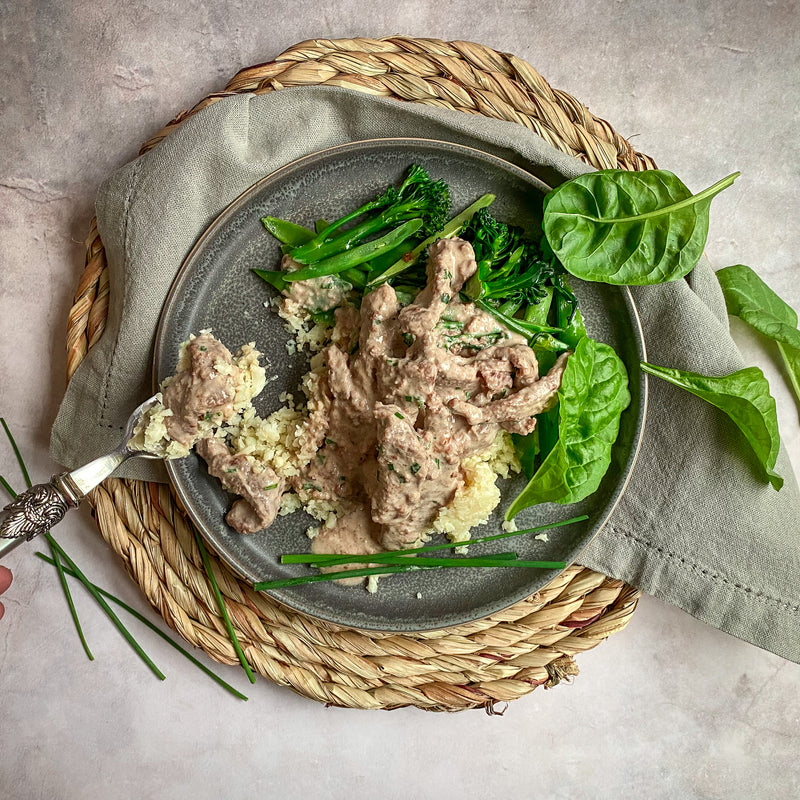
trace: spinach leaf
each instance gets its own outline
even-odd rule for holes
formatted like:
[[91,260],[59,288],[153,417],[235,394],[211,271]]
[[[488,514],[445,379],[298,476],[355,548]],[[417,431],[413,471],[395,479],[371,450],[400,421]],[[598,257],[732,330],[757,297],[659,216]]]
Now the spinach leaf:
[[776,342],[787,369],[790,381],[796,397],[800,404],[800,332],[797,328],[798,320],[797,313],[784,301],[750,268],[744,265],[735,265],[720,270],[716,273],[724,294],[728,311],[732,315],[738,317],[757,331]]
[[798,407],[800,411],[800,349],[778,342],[777,346],[786,366],[788,377],[797,399]]
[[663,379],[691,393],[715,406],[727,414],[742,432],[754,451],[764,471],[766,480],[778,491],[783,486],[783,478],[774,471],[780,444],[775,400],[770,396],[768,383],[759,367],[749,367],[721,377],[710,377],[691,372],[656,366],[642,361],[641,368],[645,372]]
[[523,509],[542,502],[574,503],[584,498],[596,490],[610,463],[612,446],[618,435],[621,414],[630,402],[627,374],[623,362],[610,346],[584,336],[578,343],[566,366],[558,393],[559,401],[559,438],[529,483],[514,500],[506,513],[506,519],[510,519]]
[[666,282],[685,276],[699,261],[707,238],[710,203],[714,196],[732,184],[739,173],[735,173],[694,196],[673,173],[662,170],[635,172],[620,170],[603,170],[582,175],[564,183],[549,193],[544,200],[543,228],[547,242],[568,272],[582,279],[620,285],[648,285]]
[[517,456],[518,457],[523,471],[528,479],[532,477],[535,471],[535,461],[539,451],[539,428],[537,424],[537,428],[532,432],[526,435],[512,434],[512,438]]

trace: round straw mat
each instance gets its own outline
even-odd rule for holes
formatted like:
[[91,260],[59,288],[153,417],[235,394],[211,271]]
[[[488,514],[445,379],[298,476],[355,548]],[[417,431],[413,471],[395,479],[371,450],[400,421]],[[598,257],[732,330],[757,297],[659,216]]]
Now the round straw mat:
[[[244,652],[255,670],[272,681],[325,704],[385,710],[411,705],[427,710],[496,709],[496,704],[513,700],[541,685],[550,687],[578,673],[573,657],[626,627],[635,609],[639,594],[633,587],[580,566],[572,565],[541,591],[501,613],[466,625],[419,634],[387,635],[339,627],[299,614],[254,591],[214,558],[215,574]],[[192,114],[222,98],[239,92],[265,93],[291,86],[324,84],[516,122],[530,129],[559,149],[598,168],[647,169],[656,165],[570,95],[552,88],[527,62],[476,43],[395,36],[382,39],[311,40],[295,45],[272,61],[241,70],[225,87],[179,115],[140,148],[147,152]],[[89,497],[99,529],[156,610],[185,639],[226,665],[238,663],[203,569],[191,525],[167,485],[109,478]],[[87,241],[86,264],[67,323],[67,379],[104,331],[110,289],[103,245],[94,220]]]

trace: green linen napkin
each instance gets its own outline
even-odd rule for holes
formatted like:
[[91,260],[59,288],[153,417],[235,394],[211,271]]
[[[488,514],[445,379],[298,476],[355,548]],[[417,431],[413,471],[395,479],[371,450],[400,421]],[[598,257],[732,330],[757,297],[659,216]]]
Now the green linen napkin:
[[[118,446],[130,410],[151,393],[152,350],[159,313],[174,276],[197,237],[230,202],[260,178],[296,158],[349,141],[390,136],[407,136],[446,140],[479,148],[515,163],[553,185],[588,170],[582,162],[561,153],[523,126],[443,109],[389,100],[333,87],[305,87],[258,96],[242,95],[223,99],[190,118],[153,150],[122,168],[102,185],[97,200],[98,227],[105,246],[110,272],[111,298],[106,331],[72,378],[52,432],[51,452],[54,459],[72,469]],[[640,455],[627,491],[611,520],[581,556],[580,562],[676,605],[709,624],[793,660],[800,661],[800,535],[800,498],[786,453],[781,452],[776,468],[787,480],[780,494],[760,481],[753,461],[735,426],[720,411],[662,381],[651,379],[648,417]],[[650,362],[719,376],[745,366],[730,335],[723,297],[711,267],[703,260],[687,281],[633,289],[644,328]],[[126,464],[119,474],[143,479],[166,480],[162,464],[143,461]]]

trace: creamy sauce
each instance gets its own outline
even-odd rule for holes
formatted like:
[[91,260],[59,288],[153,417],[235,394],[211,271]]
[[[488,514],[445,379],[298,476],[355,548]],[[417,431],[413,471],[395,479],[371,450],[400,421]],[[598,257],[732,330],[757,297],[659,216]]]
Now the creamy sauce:
[[220,439],[210,436],[199,441],[196,446],[196,451],[207,463],[209,473],[219,479],[226,490],[240,496],[234,503],[226,517],[228,524],[240,533],[252,533],[268,527],[274,520],[280,508],[282,494],[284,490],[284,481],[269,467],[258,464],[251,458],[243,454],[231,454],[226,444]]
[[[438,240],[430,249],[427,286],[411,304],[401,309],[393,288],[385,284],[364,297],[359,313],[351,307],[337,309],[333,341],[323,352],[327,370],[317,386],[307,432],[321,445],[303,473],[292,481],[301,497],[346,502],[350,510],[315,539],[314,551],[362,553],[398,549],[416,544],[441,508],[449,503],[463,481],[461,460],[491,445],[500,429],[521,433],[533,431],[536,421],[534,416],[554,403],[566,360],[562,355],[548,374],[539,380],[536,357],[523,338],[512,333],[472,304],[461,304],[458,294],[464,282],[476,271],[472,247],[461,239]],[[357,334],[358,348],[350,351]]]
[[163,394],[164,405],[172,411],[172,415],[165,417],[165,424],[170,438],[183,444],[190,445],[198,432],[199,422],[205,419],[217,422],[229,419],[234,412],[234,402],[237,384],[241,382],[241,371],[234,363],[230,351],[210,334],[204,333],[189,341],[184,352],[185,363],[165,388]]
[[[290,282],[288,288],[282,293],[288,298],[294,301],[303,308],[312,313],[326,312],[342,304],[353,287],[347,282],[335,275]],[[302,267],[287,255],[282,259],[282,270],[290,272]]]
[[[411,304],[401,308],[393,288],[386,283],[363,297],[360,308],[343,303],[351,287],[341,280],[326,278],[292,283],[286,295],[308,310],[336,310],[332,341],[322,352],[324,368],[309,389],[309,412],[303,431],[305,468],[289,481],[302,500],[331,500],[341,509],[333,527],[324,526],[313,541],[313,552],[367,554],[410,547],[419,542],[442,507],[447,506],[464,483],[462,460],[491,446],[500,430],[528,434],[536,427],[536,416],[555,402],[567,356],[562,354],[548,373],[540,379],[536,357],[524,338],[510,331],[472,304],[460,302],[459,290],[477,268],[471,244],[456,238],[437,241],[429,250],[426,285]],[[181,443],[197,438],[199,420],[224,421],[232,416],[235,388],[241,377],[228,349],[205,333],[187,344],[184,365],[164,390],[164,403],[174,414],[166,419],[169,435]],[[239,496],[225,518],[235,530],[248,534],[270,526],[278,512],[287,482],[251,456],[231,453],[223,440],[210,435],[200,440],[196,448],[225,489]]]

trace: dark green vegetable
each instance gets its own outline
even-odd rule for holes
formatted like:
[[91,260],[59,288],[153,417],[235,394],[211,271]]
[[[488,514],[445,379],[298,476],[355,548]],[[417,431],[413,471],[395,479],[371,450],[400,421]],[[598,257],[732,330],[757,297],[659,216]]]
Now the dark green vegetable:
[[[476,300],[475,305],[496,318],[500,322],[513,331],[529,338],[535,338],[542,334],[552,333],[557,334],[561,333],[561,329],[550,326],[533,323],[504,314],[501,310],[490,304],[482,300]],[[556,347],[562,351],[569,349],[566,344],[559,343],[560,347]]]
[[241,647],[227,611],[225,603],[218,586],[208,554],[199,532],[195,529],[195,538],[208,579],[219,610],[235,652],[251,684],[255,683],[256,679]]
[[[569,519],[536,527],[466,540],[404,549],[390,552],[395,556],[413,555],[417,554],[476,545],[508,538],[537,533],[587,520],[588,515],[581,515]],[[349,557],[338,554],[311,554],[304,553],[285,555],[281,557],[281,563],[309,563],[310,558],[312,563],[324,563],[328,565],[334,565],[340,563],[339,559]]]
[[[292,250],[290,256],[298,263],[310,265],[348,251],[370,236],[409,220],[418,219],[425,233],[433,233],[440,229],[446,221],[450,210],[450,189],[444,181],[434,181],[425,169],[417,165],[413,165],[399,188],[389,187],[381,196],[371,203],[333,223],[306,243]],[[367,216],[364,220],[333,237],[332,234],[346,223],[368,211],[378,209],[379,213]]]
[[474,214],[482,208],[489,206],[496,199],[494,194],[485,194],[459,214],[446,223],[442,228],[426,238],[409,252],[405,254],[384,271],[370,279],[368,286],[374,287],[407,270],[417,263],[420,257],[434,241],[443,238],[451,238],[460,234]]
[[[92,588],[105,598],[118,605],[160,637],[172,647],[177,650],[202,671],[210,677],[217,683],[239,699],[248,700],[247,696],[241,693],[211,670],[144,616],[117,597],[94,584],[91,584]],[[47,563],[55,565],[54,559],[40,552],[35,552],[36,556]],[[63,572],[77,579],[78,575],[69,568],[65,568]]]
[[488,209],[484,208],[476,212],[465,227],[463,238],[472,244],[477,264],[476,276],[484,280],[488,279],[491,270],[508,262],[513,255],[512,265],[518,261],[522,253],[522,229],[497,220]]
[[720,270],[716,273],[724,294],[728,311],[732,315],[740,318],[757,331],[776,342],[787,369],[788,375],[798,403],[800,405],[800,332],[797,327],[798,317],[794,309],[786,303],[750,268],[744,265],[734,265]]
[[643,362],[640,367],[647,373],[661,378],[689,392],[722,410],[736,424],[752,447],[764,472],[765,479],[778,491],[783,486],[783,478],[774,471],[780,444],[776,407],[775,401],[769,393],[769,385],[761,370],[755,367],[749,367],[721,377],[710,377],[691,372],[657,366]]
[[467,282],[463,293],[471,300],[493,300],[502,305],[516,303],[517,308],[525,308],[529,304],[536,304],[546,295],[548,286],[554,286],[556,278],[564,271],[554,257],[549,259],[544,258],[539,244],[524,238],[522,230],[495,219],[486,208],[476,213],[463,233],[463,237],[473,245],[477,263],[477,269]]
[[[539,464],[547,457],[554,447],[559,435],[559,406],[557,403],[554,408],[548,410],[538,416],[537,426],[534,433],[538,433],[539,457]],[[529,479],[533,475],[528,475]]]
[[314,237],[314,231],[289,221],[269,216],[261,219],[265,228],[276,238],[283,244],[295,247],[304,244]]
[[354,287],[358,289],[365,289],[367,276],[363,270],[356,268],[352,268],[343,271],[340,275],[341,278],[349,283]]
[[714,196],[732,184],[740,173],[736,172],[694,196],[675,175],[662,169],[634,172],[623,170],[603,170],[585,174],[564,183],[545,197],[543,227],[545,236],[552,250],[568,272],[582,279],[622,285],[646,285],[666,282],[685,276],[698,262],[707,238],[710,203]]
[[530,433],[526,435],[512,434],[512,439],[516,453],[525,476],[530,480],[536,472],[536,458],[539,454],[540,450],[539,441],[539,425],[537,422],[537,427]]
[[414,235],[423,225],[422,219],[411,219],[381,237],[314,263],[314,264],[289,273],[284,273],[285,280],[290,282],[336,274],[365,263]]
[[288,287],[288,283],[285,279],[285,273],[278,271],[272,271],[257,269],[253,269],[252,271],[263,280],[271,285],[279,291],[282,291]]
[[611,347],[584,336],[568,360],[558,392],[559,406],[559,439],[528,484],[514,500],[506,513],[506,519],[511,519],[524,508],[544,502],[572,503],[581,500],[596,490],[610,463],[612,446],[617,437],[621,414],[630,402],[627,374],[623,363]]
[[582,315],[573,292],[566,276],[562,274],[556,277],[555,281],[556,289],[556,325],[562,330],[558,338],[571,348],[576,347],[579,341],[587,335]]
[[546,286],[544,289],[544,295],[534,303],[529,304],[525,311],[524,316],[525,321],[536,324],[543,325],[547,325],[548,316],[552,303],[554,290],[552,286]]

